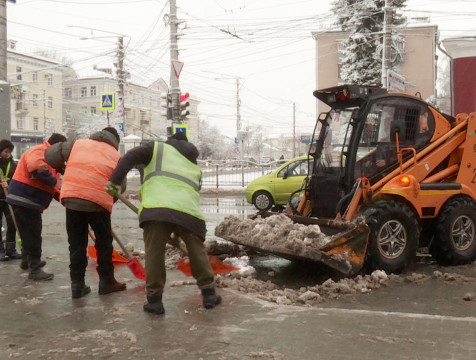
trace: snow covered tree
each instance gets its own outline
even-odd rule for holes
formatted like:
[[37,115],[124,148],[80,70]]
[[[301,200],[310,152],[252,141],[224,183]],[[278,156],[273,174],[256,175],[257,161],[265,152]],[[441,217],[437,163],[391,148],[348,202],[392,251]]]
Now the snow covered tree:
[[[363,85],[376,84],[381,83],[381,47],[383,40],[384,8],[385,6],[385,0],[334,0],[332,4],[332,10],[337,17],[337,23],[343,31],[347,32],[349,36],[344,45],[342,63],[340,77],[343,82]],[[404,7],[407,0],[393,0],[393,25],[399,25],[405,22],[405,19],[397,13],[397,9]]]
[[199,159],[203,160],[218,159],[228,159],[233,152],[234,145],[232,139],[229,139],[222,135],[220,133],[216,127],[212,126],[204,120],[200,120],[198,138],[195,144],[199,151],[200,152]]

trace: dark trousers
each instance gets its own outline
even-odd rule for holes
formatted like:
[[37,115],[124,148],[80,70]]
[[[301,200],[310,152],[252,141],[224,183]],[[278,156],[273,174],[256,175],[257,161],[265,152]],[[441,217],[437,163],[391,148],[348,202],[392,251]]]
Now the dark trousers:
[[[6,238],[6,243],[9,244],[14,244],[9,246],[9,247],[13,247],[13,249],[9,251],[15,250],[15,234],[16,232],[14,223],[8,205],[4,200],[0,200],[0,227],[1,229],[2,223],[2,217],[1,215],[4,214],[5,216],[7,229]],[[0,239],[0,251],[3,247],[3,239]]]
[[66,209],[66,225],[68,238],[70,257],[70,275],[72,283],[83,283],[87,264],[88,263],[87,256],[88,234],[89,227],[90,225],[96,238],[95,246],[97,254],[97,271],[101,279],[112,276],[114,272],[112,260],[112,254],[113,248],[112,243],[113,239],[111,229],[111,217],[109,212],[86,212]]
[[203,242],[199,237],[188,231],[181,226],[165,222],[149,221],[144,223],[143,227],[145,247],[146,293],[147,297],[154,297],[162,295],[166,280],[165,255],[165,247],[167,242],[170,238],[172,232],[181,237],[187,248],[189,255],[192,275],[197,280],[197,284],[200,289],[213,288],[215,285],[213,272],[209,262],[207,251]]
[[42,238],[41,234],[42,230],[42,215],[41,211],[19,206],[12,205],[19,230],[20,236],[22,243],[22,252],[30,257],[40,259],[42,252]]

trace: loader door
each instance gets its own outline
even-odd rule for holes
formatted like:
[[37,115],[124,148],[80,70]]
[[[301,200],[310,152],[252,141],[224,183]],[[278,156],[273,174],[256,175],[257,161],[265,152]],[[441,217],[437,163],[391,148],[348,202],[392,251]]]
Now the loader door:
[[400,124],[399,142],[401,147],[413,147],[418,150],[427,146],[434,130],[434,117],[426,104],[419,100],[403,96],[386,96],[375,100],[366,108],[370,109],[365,114],[356,130],[356,135],[360,134],[355,156],[355,166],[353,179],[364,176],[370,179],[371,184],[376,182],[398,167],[396,148],[395,135],[390,132],[394,123]]

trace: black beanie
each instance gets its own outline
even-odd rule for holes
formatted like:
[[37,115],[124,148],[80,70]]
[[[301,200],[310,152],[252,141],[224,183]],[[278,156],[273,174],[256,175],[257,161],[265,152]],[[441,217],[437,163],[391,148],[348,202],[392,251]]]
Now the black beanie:
[[114,135],[118,142],[119,144],[120,140],[120,137],[117,131],[114,127],[107,127],[101,130],[103,131],[107,131]]
[[187,137],[186,137],[185,133],[181,132],[176,132],[176,133],[169,137],[169,139],[173,139],[180,140],[188,141]]
[[63,135],[58,133],[53,133],[48,140],[48,142],[51,146],[52,145],[59,142],[64,142],[68,139]]
[[14,147],[13,143],[10,141],[6,139],[2,139],[1,141],[0,139],[0,152],[1,152],[6,148],[10,148],[10,151],[13,151]]

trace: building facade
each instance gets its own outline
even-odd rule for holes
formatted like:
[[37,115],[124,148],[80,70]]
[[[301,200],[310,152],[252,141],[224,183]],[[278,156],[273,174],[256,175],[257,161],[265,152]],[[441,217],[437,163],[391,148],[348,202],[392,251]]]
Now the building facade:
[[15,159],[19,159],[25,150],[36,144],[41,143],[54,132],[63,132],[62,119],[62,100],[63,64],[40,56],[25,54],[10,48],[7,52],[7,68],[8,80],[11,85],[10,94],[11,116],[11,139],[15,147],[13,154]]
[[[436,73],[436,49],[437,25],[426,25],[416,26],[395,29],[402,41],[392,44],[392,69],[404,77],[405,85],[405,92],[412,94],[420,93],[423,100],[435,95]],[[340,31],[325,31],[312,33],[316,46],[316,89],[322,89],[343,84],[340,77],[341,55],[345,41],[348,37],[347,33]],[[318,102],[317,107],[318,113],[329,109],[323,102]]]

